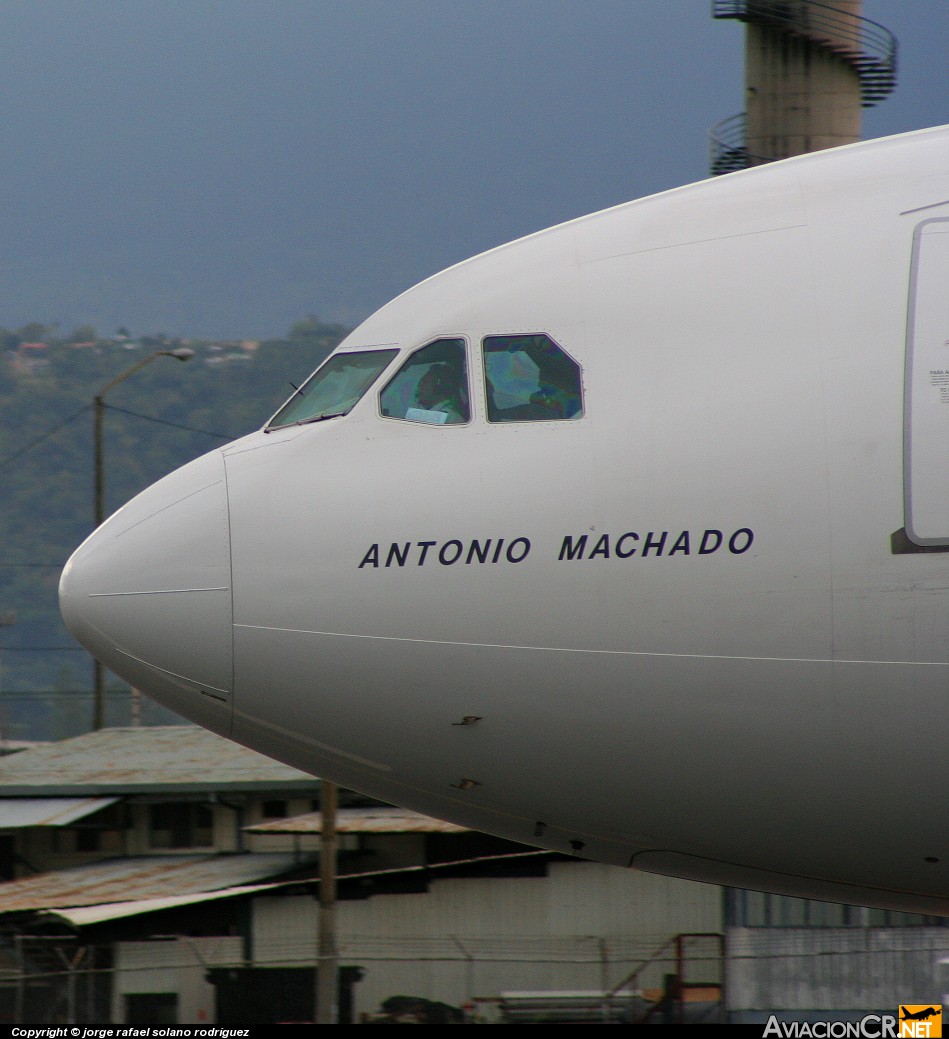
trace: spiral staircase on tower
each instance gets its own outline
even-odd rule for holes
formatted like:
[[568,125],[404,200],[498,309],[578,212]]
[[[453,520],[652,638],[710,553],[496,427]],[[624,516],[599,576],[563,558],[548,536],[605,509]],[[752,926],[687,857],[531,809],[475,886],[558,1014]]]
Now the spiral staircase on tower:
[[[860,107],[867,108],[876,105],[892,92],[896,84],[897,60],[897,41],[891,32],[877,23],[847,10],[814,0],[713,0],[712,9],[713,18],[739,20],[750,26],[758,26],[778,35],[784,45],[803,44],[806,52],[830,56],[851,70],[859,80]],[[776,160],[786,156],[752,154],[747,145],[746,116],[743,111],[720,122],[709,130],[709,161],[711,175],[719,175]]]

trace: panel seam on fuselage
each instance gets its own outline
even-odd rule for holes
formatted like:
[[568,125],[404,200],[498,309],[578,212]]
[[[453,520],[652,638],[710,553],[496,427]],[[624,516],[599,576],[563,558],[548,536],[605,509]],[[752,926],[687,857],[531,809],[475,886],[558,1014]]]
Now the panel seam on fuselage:
[[154,595],[211,592],[225,592],[230,591],[229,586],[184,588],[170,589],[149,589],[126,591],[91,593],[87,595],[91,598],[125,596]]
[[949,667],[949,661],[931,661],[781,657],[729,654],[681,653],[594,648],[484,643],[378,635],[297,629],[266,625],[239,624],[235,623],[233,628],[254,631],[266,631],[334,637],[474,648],[585,654],[709,660],[722,660],[759,662],[870,665],[929,667]]

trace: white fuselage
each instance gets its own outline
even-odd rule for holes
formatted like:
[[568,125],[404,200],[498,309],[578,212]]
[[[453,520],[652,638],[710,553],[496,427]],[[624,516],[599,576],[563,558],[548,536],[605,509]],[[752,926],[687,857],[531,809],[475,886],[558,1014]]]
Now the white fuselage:
[[[817,154],[678,189],[553,228],[453,267],[405,293],[362,324],[339,351],[394,350],[391,363],[346,415],[258,432],[190,464],[121,509],[76,552],[62,578],[63,615],[78,638],[117,673],[187,717],[279,759],[377,797],[517,840],[657,872],[851,902],[949,913],[949,752],[949,480],[938,464],[949,438],[938,358],[949,381],[949,127]],[[489,421],[482,346],[485,337],[547,335],[582,371],[583,413],[566,421]],[[414,351],[438,339],[463,340],[470,382],[470,420],[443,425],[382,415],[379,391]]]

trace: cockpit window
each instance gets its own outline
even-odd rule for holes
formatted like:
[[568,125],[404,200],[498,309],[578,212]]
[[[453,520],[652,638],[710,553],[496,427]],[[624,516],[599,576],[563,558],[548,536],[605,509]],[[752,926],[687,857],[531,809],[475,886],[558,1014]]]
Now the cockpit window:
[[485,337],[483,343],[487,411],[489,422],[570,420],[583,417],[583,402],[580,366],[546,334]]
[[337,353],[330,356],[273,418],[267,428],[317,421],[347,414],[356,404],[395,355],[396,349]]
[[464,339],[445,339],[434,341],[411,355],[380,393],[380,405],[382,416],[431,424],[458,424],[468,422],[470,414],[465,345]]

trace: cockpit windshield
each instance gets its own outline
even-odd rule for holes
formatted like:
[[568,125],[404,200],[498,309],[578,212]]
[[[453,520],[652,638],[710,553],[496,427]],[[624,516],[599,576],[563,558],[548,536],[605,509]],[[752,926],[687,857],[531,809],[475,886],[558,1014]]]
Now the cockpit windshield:
[[267,429],[322,420],[347,414],[351,410],[397,353],[395,349],[337,353],[328,358],[268,423]]

